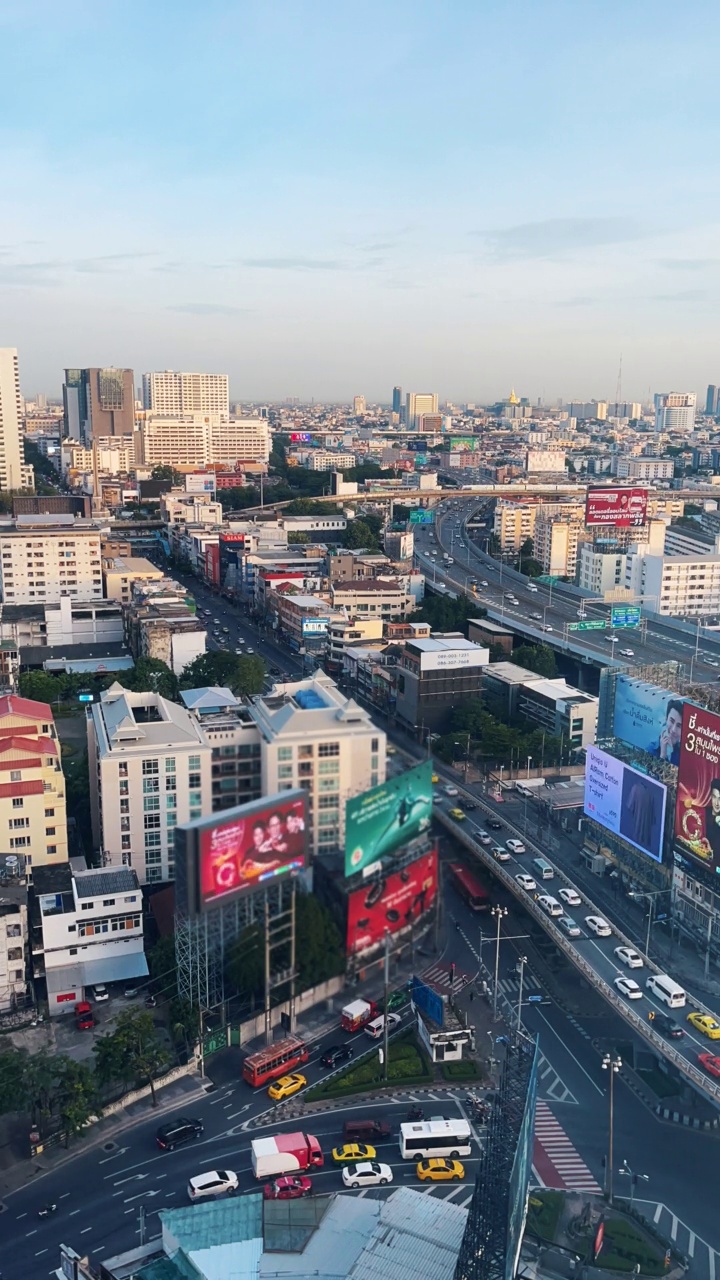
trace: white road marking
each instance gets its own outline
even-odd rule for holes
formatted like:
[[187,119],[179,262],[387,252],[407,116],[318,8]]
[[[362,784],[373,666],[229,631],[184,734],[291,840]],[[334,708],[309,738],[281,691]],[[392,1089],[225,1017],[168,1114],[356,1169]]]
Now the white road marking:
[[653,1221],[656,1225],[658,1223],[663,1211],[664,1205],[660,1203],[657,1206],[653,1217]]
[[28,1216],[27,1211],[23,1213],[19,1215],[17,1215],[17,1220],[19,1220]]
[[538,1016],[544,1021],[551,1032],[559,1040],[563,1047],[589,1081],[593,1088],[602,1096],[604,1096],[604,1091],[592,1078],[552,1026],[540,1009],[537,1009]]
[[36,1234],[37,1234],[37,1229],[35,1229],[30,1232],[26,1234],[26,1238],[28,1238]]
[[90,1227],[80,1230],[80,1234],[85,1234],[89,1232],[93,1229],[91,1225]]
[[689,1239],[687,1252],[689,1257],[694,1258],[695,1252],[695,1247],[696,1237],[695,1233],[691,1231],[689,1234]]
[[38,1252],[34,1255],[37,1257],[41,1256],[49,1251],[49,1250],[50,1249],[46,1248]]

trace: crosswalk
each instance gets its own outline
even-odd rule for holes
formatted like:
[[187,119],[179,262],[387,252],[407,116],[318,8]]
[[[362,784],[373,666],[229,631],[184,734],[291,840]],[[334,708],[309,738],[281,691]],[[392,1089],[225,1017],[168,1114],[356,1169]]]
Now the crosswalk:
[[435,964],[424,971],[421,976],[423,981],[434,988],[444,988],[450,993],[457,994],[473,981],[476,975],[466,973],[459,969],[455,968],[451,979],[451,964]]
[[678,1250],[687,1257],[690,1263],[690,1274],[698,1280],[720,1280],[720,1251],[711,1244],[698,1235],[663,1203],[636,1199],[635,1202],[645,1217],[657,1226],[662,1235],[670,1239]]
[[563,1190],[578,1190],[600,1195],[602,1190],[548,1106],[543,1100],[538,1100],[536,1110],[533,1167],[542,1185]]

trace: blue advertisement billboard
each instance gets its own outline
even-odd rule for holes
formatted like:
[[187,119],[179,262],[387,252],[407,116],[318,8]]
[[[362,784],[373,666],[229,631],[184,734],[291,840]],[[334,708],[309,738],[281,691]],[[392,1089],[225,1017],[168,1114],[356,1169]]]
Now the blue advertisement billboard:
[[667,792],[665,785],[593,746],[587,746],[584,806],[585,814],[657,862],[662,861],[662,853]]
[[683,709],[685,700],[663,688],[628,676],[618,676],[615,687],[615,701],[613,719],[613,736],[630,745],[638,748],[657,758],[674,765],[679,765]]
[[416,976],[412,977],[411,998],[416,1007],[440,1027],[443,1027],[445,1002],[442,996]]

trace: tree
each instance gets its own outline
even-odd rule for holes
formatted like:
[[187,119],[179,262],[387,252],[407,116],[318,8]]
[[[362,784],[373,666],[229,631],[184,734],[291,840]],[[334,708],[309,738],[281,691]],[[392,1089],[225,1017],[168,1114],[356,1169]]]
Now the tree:
[[342,972],[345,960],[341,937],[334,919],[328,909],[313,895],[298,891],[296,895],[296,952],[298,968],[298,986],[300,990],[306,990]]
[[369,525],[363,519],[354,519],[349,521],[341,539],[343,547],[350,549],[370,551],[378,551],[379,544]]
[[546,678],[554,678],[557,674],[557,666],[554,652],[548,645],[542,644],[536,645],[526,644],[513,651],[513,661],[519,665],[525,667]]
[[24,1085],[23,1074],[24,1065],[28,1055],[19,1049],[9,1046],[0,1053],[0,1114],[7,1114],[25,1110],[28,1100]]
[[167,482],[174,486],[179,485],[183,482],[183,475],[171,466],[164,464],[158,464],[151,470],[151,477],[153,480]]
[[310,537],[308,533],[302,532],[290,532],[288,535],[288,545],[305,545],[310,543]]
[[69,1138],[78,1134],[96,1110],[98,1104],[97,1083],[93,1070],[87,1063],[63,1057],[58,1088],[58,1100],[59,1116],[66,1134],[65,1145],[68,1146]]
[[262,927],[258,924],[251,924],[245,928],[228,950],[225,963],[226,976],[240,998],[252,1001],[260,997],[264,987],[264,935]]
[[22,1065],[22,1084],[27,1106],[30,1112],[32,1121],[43,1133],[46,1129],[49,1121],[53,1114],[55,1099],[62,1059],[45,1048],[31,1055],[25,1053]]
[[93,1048],[96,1058],[96,1071],[99,1082],[106,1084],[116,1080],[124,1084],[146,1083],[150,1085],[152,1105],[156,1106],[155,1079],[169,1064],[168,1054],[157,1035],[152,1016],[148,1011],[128,1009],[118,1015],[113,1032],[99,1038]]
[[174,672],[161,660],[154,658],[142,656],[137,659],[133,670],[124,677],[125,685],[128,689],[140,692],[145,691],[152,691],[167,699],[175,701],[178,699],[179,684],[178,679]]
[[153,991],[157,994],[170,993],[174,994],[177,988],[177,969],[175,943],[174,934],[166,937],[161,937],[147,953],[148,967]]
[[419,609],[414,616],[414,619],[427,622],[433,631],[460,631],[467,637],[469,618],[482,615],[476,603],[463,596],[454,599],[449,596],[443,596],[427,593]]
[[263,690],[266,671],[264,662],[259,656],[237,655],[220,650],[208,652],[199,656],[184,668],[179,682],[183,689],[214,686],[227,687],[238,697],[248,697],[259,693]]
[[22,696],[29,699],[47,703],[59,700],[62,695],[62,686],[57,678],[43,671],[27,671],[20,674],[19,681],[19,689]]

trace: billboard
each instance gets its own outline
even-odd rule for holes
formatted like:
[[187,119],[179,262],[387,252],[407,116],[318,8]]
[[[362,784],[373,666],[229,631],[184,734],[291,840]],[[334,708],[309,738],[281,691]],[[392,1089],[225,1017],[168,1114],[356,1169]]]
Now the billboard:
[[420,508],[410,510],[410,524],[426,524],[430,525],[434,523],[434,512],[432,509]]
[[720,715],[686,702],[684,708],[681,735],[681,744],[674,832],[674,851],[689,860],[695,867],[701,866],[712,875],[720,875]]
[[306,433],[292,432],[290,438],[292,443],[311,443],[313,438],[311,433]]
[[192,914],[202,914],[206,909],[224,905],[241,894],[262,887],[304,867],[307,854],[306,792],[297,789],[283,792],[199,819],[178,829],[176,835],[176,863],[185,862],[182,872],[178,866],[179,898]]
[[662,861],[662,848],[667,792],[665,785],[633,768],[594,746],[588,746],[586,754],[586,769],[583,813],[657,862]]
[[350,893],[348,900],[347,933],[346,943],[348,954],[366,951],[382,943],[386,932],[393,934],[409,926],[412,921],[420,919],[434,905],[438,883],[438,856],[436,847],[412,863]]
[[321,618],[317,617],[302,617],[302,635],[322,635],[326,634],[329,624],[329,618],[325,617]]
[[370,866],[402,845],[406,844],[429,828],[432,816],[432,761],[428,760],[403,774],[346,801],[345,820],[345,875],[349,876]]
[[451,436],[447,442],[451,451],[474,451],[478,448],[479,440],[475,436],[463,437]]
[[610,526],[617,528],[636,527],[644,525],[646,521],[648,493],[647,489],[622,487],[616,488],[588,488],[586,500],[585,523],[587,527]]
[[214,495],[216,490],[216,478],[214,473],[190,473],[185,475],[185,490],[187,493],[200,494],[210,494]]
[[444,1022],[445,998],[415,975],[412,976],[411,999],[416,1007],[438,1025],[442,1029]]
[[655,757],[676,766],[680,764],[680,744],[683,709],[685,700],[667,690],[650,683],[624,675],[617,677],[615,688],[615,700],[612,732],[614,737]]

